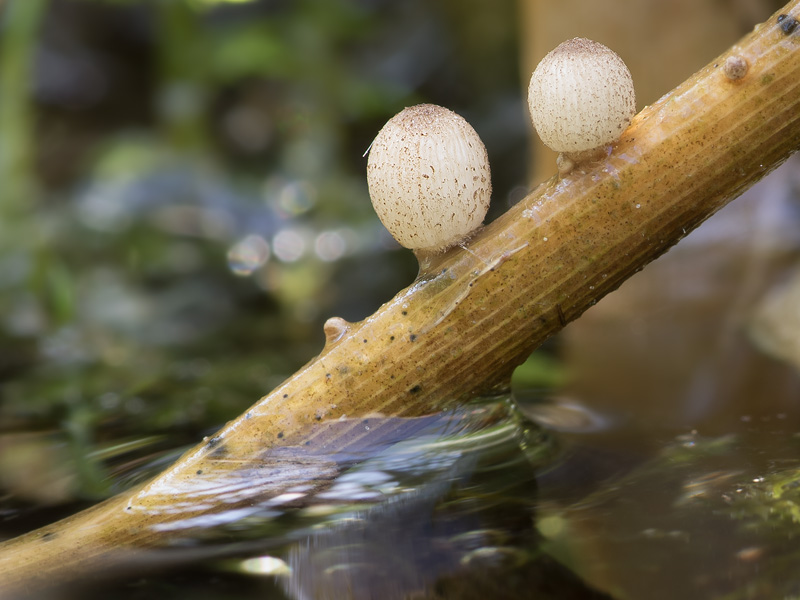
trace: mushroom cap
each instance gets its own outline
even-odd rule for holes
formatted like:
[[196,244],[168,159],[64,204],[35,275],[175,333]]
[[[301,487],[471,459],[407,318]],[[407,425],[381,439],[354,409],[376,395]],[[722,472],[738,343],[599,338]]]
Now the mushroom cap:
[[635,111],[635,94],[630,72],[620,57],[604,45],[584,38],[575,38],[564,42],[546,55],[533,72],[529,87],[528,101],[533,124],[544,144],[557,152],[581,152],[595,149],[616,141],[630,123]]
[[476,131],[459,115],[445,108],[430,104],[422,104],[404,109],[385,124],[371,145],[367,166],[367,178],[370,197],[380,220],[398,242],[405,247],[412,249],[443,250],[459,242],[482,223],[489,206],[491,191],[490,169],[486,150]]

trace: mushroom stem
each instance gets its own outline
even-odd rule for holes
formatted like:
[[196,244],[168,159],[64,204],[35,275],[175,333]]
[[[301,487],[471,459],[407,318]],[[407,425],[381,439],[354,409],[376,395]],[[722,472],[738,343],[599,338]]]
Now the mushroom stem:
[[415,249],[413,252],[418,262],[419,268],[419,276],[421,277],[436,270],[439,263],[441,263],[447,251],[443,252],[437,250],[423,249]]
[[560,152],[556,160],[556,165],[559,173],[562,177],[572,172],[577,165],[587,165],[604,159],[611,153],[611,146],[601,146],[590,150],[575,152]]

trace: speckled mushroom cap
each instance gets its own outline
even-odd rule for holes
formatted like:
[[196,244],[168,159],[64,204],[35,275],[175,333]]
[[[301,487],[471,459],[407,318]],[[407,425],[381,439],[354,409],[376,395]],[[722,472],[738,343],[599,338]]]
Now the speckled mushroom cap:
[[528,98],[531,117],[536,130],[545,145],[558,152],[568,153],[588,151],[615,142],[630,123],[635,111],[635,94],[630,72],[620,57],[606,46],[584,38],[575,38],[562,43],[544,57],[532,74]]
[[484,145],[475,131],[461,116],[443,107],[429,104],[422,104],[405,109],[390,119],[377,135],[370,149],[367,167],[368,188],[373,205],[382,223],[400,244],[410,249],[443,250],[459,242],[482,223],[490,202],[491,182],[488,158]]

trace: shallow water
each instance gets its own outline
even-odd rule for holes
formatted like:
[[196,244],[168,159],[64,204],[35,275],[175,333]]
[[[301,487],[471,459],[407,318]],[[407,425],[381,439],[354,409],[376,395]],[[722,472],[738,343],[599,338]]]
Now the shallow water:
[[[365,597],[403,598],[467,568],[514,569],[539,561],[529,499],[534,498],[536,466],[547,463],[555,451],[551,437],[521,416],[507,397],[483,399],[432,419],[404,441],[361,448],[358,454],[340,462],[341,473],[326,487],[308,499],[305,493],[287,493],[245,509],[238,507],[197,518],[167,546],[137,555],[135,562],[89,574],[78,581],[80,596],[120,592],[144,575],[154,588],[193,565],[223,578],[233,573],[255,577],[280,573],[279,583],[291,597]],[[173,567],[166,574],[152,575],[166,565]],[[72,597],[75,583],[70,581],[68,597]]]
[[[380,449],[344,471],[329,488],[300,510],[262,510],[208,521],[178,548],[159,550],[115,573],[96,574],[57,593],[56,598],[99,597],[186,597],[187,592],[202,597],[345,598],[468,597],[476,590],[506,598],[766,598],[792,595],[800,583],[793,568],[797,561],[795,540],[800,529],[800,437],[786,426],[786,416],[741,421],[742,427],[723,436],[704,437],[696,432],[633,431],[620,416],[598,414],[575,401],[521,393],[518,398],[492,398],[476,403],[458,416],[452,413],[410,439]],[[484,427],[453,427],[466,414]],[[132,468],[146,474],[153,465]]]
[[[588,581],[622,598],[762,598],[785,597],[796,593],[800,580],[793,572],[798,559],[795,540],[799,530],[800,439],[786,422],[786,415],[774,415],[772,419],[742,420],[740,428],[720,437],[705,437],[692,430],[670,436],[668,430],[634,431],[614,430],[565,436],[565,460],[559,467],[539,478],[538,528],[547,540],[543,546]],[[654,445],[652,434],[660,438]]]

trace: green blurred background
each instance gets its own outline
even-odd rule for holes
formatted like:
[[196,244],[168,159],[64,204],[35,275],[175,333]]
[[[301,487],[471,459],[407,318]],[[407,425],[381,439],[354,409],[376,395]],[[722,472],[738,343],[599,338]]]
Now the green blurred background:
[[103,497],[132,482],[107,469],[131,470],[136,465],[191,442],[242,411],[322,349],[322,322],[332,315],[361,320],[413,279],[417,267],[412,254],[397,247],[373,215],[366,188],[364,153],[384,121],[406,106],[426,101],[444,105],[465,116],[485,139],[493,169],[495,215],[525,194],[528,127],[520,88],[514,1],[346,0],[11,0],[2,5],[0,53],[0,485],[12,506]]

